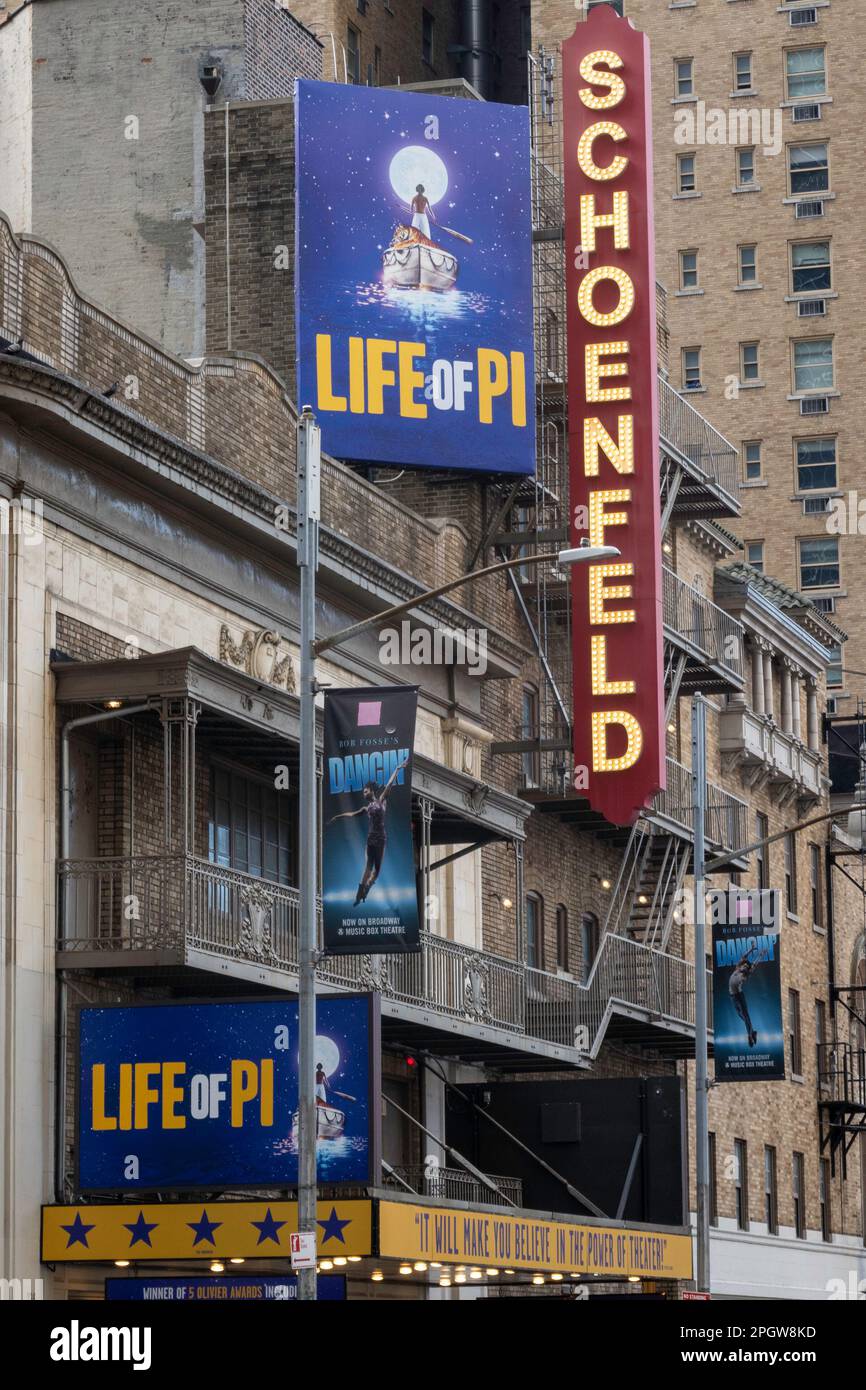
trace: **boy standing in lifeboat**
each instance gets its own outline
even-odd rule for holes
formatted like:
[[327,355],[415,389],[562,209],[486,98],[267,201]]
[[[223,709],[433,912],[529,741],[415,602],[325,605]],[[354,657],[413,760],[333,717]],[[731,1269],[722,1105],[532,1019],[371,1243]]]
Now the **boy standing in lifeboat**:
[[424,185],[419,183],[416,187],[416,193],[411,201],[410,208],[412,215],[412,224],[426,239],[431,240],[430,221],[431,217],[435,223],[435,215],[431,204],[426,196]]

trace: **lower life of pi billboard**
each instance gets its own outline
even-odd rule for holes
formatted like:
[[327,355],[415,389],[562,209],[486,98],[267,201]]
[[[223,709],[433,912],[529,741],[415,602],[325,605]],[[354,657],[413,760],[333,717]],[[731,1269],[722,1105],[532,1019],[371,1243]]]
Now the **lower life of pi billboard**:
[[[79,1190],[108,1192],[174,1189],[281,1188],[298,1184],[298,1001],[278,1000],[82,1008],[79,1013],[79,1063],[77,1157]],[[316,1054],[317,1174],[320,1183],[364,1183],[375,1180],[379,1169],[379,1061],[378,999],[376,995],[320,997],[316,1005]]]
[[427,468],[522,474],[535,472],[531,190],[529,113],[526,107],[327,82],[297,81],[295,92],[296,140],[296,293],[297,399],[315,409],[328,451],[340,458]]
[[[189,1304],[229,1304],[275,1301],[289,1302],[298,1300],[297,1277],[284,1275],[255,1275],[251,1276],[232,1276],[144,1278],[115,1278],[105,1280],[105,1296],[107,1301],[171,1302]],[[317,1299],[321,1301],[340,1301],[346,1299],[346,1278],[340,1275],[322,1275],[317,1278]]]
[[714,1064],[716,1082],[779,1080],[785,1079],[784,1030],[782,1016],[779,915],[781,898],[777,890],[758,890],[727,889],[709,893],[712,940]]
[[412,767],[418,687],[402,686],[325,691],[324,743],[322,883],[324,948],[330,954],[400,953],[420,949],[420,918],[412,823]]

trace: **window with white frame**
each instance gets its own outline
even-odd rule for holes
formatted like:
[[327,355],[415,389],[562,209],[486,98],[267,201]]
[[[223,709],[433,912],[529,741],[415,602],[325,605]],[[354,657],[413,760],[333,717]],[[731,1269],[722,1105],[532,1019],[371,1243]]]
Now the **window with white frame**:
[[791,196],[804,195],[808,196],[829,191],[829,167],[828,146],[826,142],[806,145],[792,145],[788,147],[788,171],[789,191]]
[[834,371],[833,340],[829,338],[796,340],[793,344],[794,392],[818,392],[834,389]]
[[740,344],[740,383],[752,383],[759,380],[759,345],[755,342]]
[[680,251],[680,288],[684,290],[698,288],[698,254],[696,250]]
[[694,96],[694,59],[690,57],[675,60],[675,96],[679,98],[690,97]]
[[837,536],[817,536],[801,538],[799,542],[799,558],[800,588],[805,589],[838,587],[840,582],[839,542]]
[[762,475],[762,441],[744,441],[742,448],[745,481],[749,482],[761,480]]
[[753,88],[753,56],[751,52],[734,53],[734,90],[738,92],[749,91]]
[[683,348],[682,359],[682,371],[683,385],[685,389],[697,389],[701,387],[701,349],[697,347]]
[[755,283],[757,278],[756,261],[756,246],[752,244],[738,246],[738,284],[743,285]]
[[696,188],[696,156],[692,154],[682,154],[677,157],[677,189],[680,194],[694,192]]
[[796,470],[796,484],[798,491],[833,490],[838,486],[837,454],[837,441],[833,436],[820,438],[796,439],[795,444]]
[[825,240],[821,241],[795,242],[791,244],[791,281],[793,293],[803,293],[829,291],[831,286],[830,242]]
[[748,187],[755,183],[755,147],[743,147],[736,150],[736,184],[738,188]]
[[823,47],[810,47],[788,50],[785,55],[785,73],[787,100],[792,101],[803,101],[818,95],[825,95],[827,90],[826,82],[825,51]]

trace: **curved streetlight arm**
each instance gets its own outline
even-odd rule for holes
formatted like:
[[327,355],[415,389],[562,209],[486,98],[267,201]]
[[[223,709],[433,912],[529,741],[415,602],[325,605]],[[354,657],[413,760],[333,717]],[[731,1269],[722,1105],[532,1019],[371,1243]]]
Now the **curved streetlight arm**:
[[392,606],[338,632],[313,642],[312,649],[315,656],[344,642],[371,627],[406,613],[424,603],[462,586],[471,581],[501,571],[548,562],[564,565],[617,557],[621,552],[614,546],[585,546],[570,550],[525,556],[496,563],[463,575],[442,585],[419,594],[408,600]]
[[735,849],[705,862],[705,873],[713,872],[735,859],[740,858],[798,831],[820,823],[841,818],[853,812],[866,812],[866,803],[856,803],[798,823],[790,828],[773,834],[752,844]]

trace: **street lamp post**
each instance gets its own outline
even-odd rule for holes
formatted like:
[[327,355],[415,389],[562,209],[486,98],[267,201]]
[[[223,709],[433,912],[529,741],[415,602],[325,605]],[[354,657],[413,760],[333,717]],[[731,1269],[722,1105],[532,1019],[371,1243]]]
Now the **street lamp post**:
[[[323,639],[316,641],[316,580],[320,510],[321,433],[311,409],[305,406],[298,423],[297,462],[297,562],[300,569],[300,609],[299,850],[300,854],[298,956],[299,1031],[298,1126],[298,1232],[317,1233],[317,1125],[315,1091],[316,966],[318,958],[317,902],[317,801],[315,699],[317,692],[315,660],[318,654],[472,580],[512,568],[548,562],[564,566],[612,558],[621,554],[616,547],[582,545],[578,548],[503,561],[462,576],[391,607]],[[316,1269],[298,1270],[298,1300],[313,1301],[317,1298]]]

